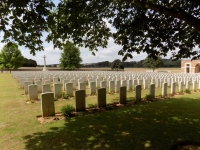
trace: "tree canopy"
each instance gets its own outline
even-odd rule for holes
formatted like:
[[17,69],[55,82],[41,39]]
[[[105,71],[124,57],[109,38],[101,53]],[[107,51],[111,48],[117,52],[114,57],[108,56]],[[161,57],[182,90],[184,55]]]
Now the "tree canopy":
[[16,69],[22,66],[22,65],[24,61],[24,57],[22,55],[20,50],[19,50],[17,45],[12,43],[9,43],[5,45],[4,46],[0,52],[0,68],[5,69],[9,69],[11,68]]
[[116,59],[112,62],[111,67],[111,69],[115,69],[119,70],[120,69],[124,69],[124,67],[123,63],[120,59]]
[[157,68],[162,67],[164,64],[164,62],[161,57],[159,57],[155,58],[155,59],[151,57],[147,57],[143,62],[143,67],[151,69],[153,69],[153,71]]
[[[65,41],[71,39],[78,47],[82,46],[87,48],[94,53],[100,47],[106,48],[109,38],[113,38],[115,43],[123,47],[119,50],[118,54],[123,56],[123,61],[129,57],[132,58],[132,52],[140,53],[145,52],[151,57],[162,56],[166,56],[168,52],[172,52],[172,59],[189,58],[196,59],[200,57],[200,54],[193,49],[196,47],[200,48],[200,0],[117,0],[60,0],[57,6],[50,0],[24,0],[19,2],[18,0],[3,0],[0,4],[0,31],[4,31],[4,41],[12,40],[13,39],[20,45],[24,45],[29,48],[31,53],[35,55],[35,51],[42,50],[44,49],[42,45],[42,32],[47,32],[46,41],[53,42],[54,47],[62,48]],[[111,31],[110,26],[116,29]]]
[[22,66],[23,67],[37,67],[37,62],[34,60],[26,58],[24,58],[24,62]]
[[68,41],[67,41],[65,45],[64,43],[64,48],[62,53],[61,54],[60,63],[60,67],[64,69],[71,69],[80,68],[82,60],[80,56],[80,52],[79,48],[75,47],[74,44]]

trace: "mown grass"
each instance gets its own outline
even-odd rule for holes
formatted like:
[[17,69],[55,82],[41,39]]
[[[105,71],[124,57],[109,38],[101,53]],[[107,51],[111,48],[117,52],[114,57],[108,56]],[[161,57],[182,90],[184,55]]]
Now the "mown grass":
[[[150,103],[145,103],[119,109],[97,113],[79,117],[64,120],[54,121],[50,123],[40,124],[37,120],[36,116],[41,114],[40,106],[40,102],[27,104],[28,96],[23,94],[23,90],[19,89],[19,85],[16,80],[11,77],[11,74],[0,74],[0,138],[0,148],[9,150],[18,149],[38,150],[59,149],[57,150],[66,149],[98,149],[133,150],[131,149],[141,150],[145,149],[162,150],[169,149],[175,145],[185,141],[194,142],[200,142],[200,110],[200,96],[198,92],[190,94],[181,95],[166,99]],[[57,113],[63,105],[75,103],[72,97],[70,100],[63,100],[55,101],[56,111]],[[108,104],[118,100],[118,94],[107,94]],[[87,105],[96,103],[96,96],[86,96]],[[133,99],[135,93],[131,92],[127,92],[128,99]],[[156,89],[156,95],[161,94],[161,89]],[[143,98],[149,91],[148,89],[143,91]]]

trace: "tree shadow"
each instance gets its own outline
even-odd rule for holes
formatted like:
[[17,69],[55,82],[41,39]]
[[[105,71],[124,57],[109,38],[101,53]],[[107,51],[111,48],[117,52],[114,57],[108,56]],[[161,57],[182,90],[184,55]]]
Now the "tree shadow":
[[195,141],[182,141],[178,143],[173,145],[170,149],[171,150],[199,150],[200,148],[200,142],[198,141],[199,142]]
[[54,127],[50,127],[47,132],[40,132],[25,136],[24,138],[25,148],[30,150],[51,149],[59,150],[64,149],[70,150],[71,149],[112,149],[118,150],[125,149],[129,150],[136,149],[148,149],[161,150],[167,149],[176,150],[176,143],[180,143],[183,141],[200,141],[200,110],[199,112],[200,105],[200,101],[188,98],[178,98],[174,99],[172,98],[169,100],[158,101],[147,104],[140,104],[124,108],[92,114],[84,116],[71,118],[64,121],[59,121],[62,126],[57,123],[52,123]]

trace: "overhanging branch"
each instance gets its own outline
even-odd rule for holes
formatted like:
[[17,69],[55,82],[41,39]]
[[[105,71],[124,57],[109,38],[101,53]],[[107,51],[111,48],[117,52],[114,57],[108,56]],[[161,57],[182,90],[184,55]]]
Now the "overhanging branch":
[[[151,3],[142,2],[139,0],[132,0],[132,3],[136,6],[141,8],[150,9],[161,13],[162,14],[166,14],[164,15],[170,16],[174,18],[177,18],[184,21],[188,24],[192,26],[196,29],[200,31],[200,19],[196,18],[193,16],[187,13],[183,10],[179,9],[179,10],[171,8],[163,7],[165,6],[158,5]],[[198,4],[200,3],[200,0],[196,1],[197,5]],[[192,1],[194,0],[190,0]]]

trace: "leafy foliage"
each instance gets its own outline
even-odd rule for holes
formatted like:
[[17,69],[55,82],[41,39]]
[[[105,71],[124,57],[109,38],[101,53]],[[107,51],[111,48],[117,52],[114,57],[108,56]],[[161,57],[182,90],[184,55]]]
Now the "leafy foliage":
[[149,94],[146,94],[145,99],[148,101],[152,101],[153,100],[153,96]]
[[24,58],[24,62],[22,66],[23,67],[37,67],[37,62],[35,60]]
[[70,104],[63,106],[61,109],[62,114],[65,116],[70,117],[72,113],[75,109],[73,105],[68,105]]
[[191,93],[190,89],[185,89],[185,93],[191,94]]
[[0,68],[5,69],[9,69],[11,68],[16,69],[22,66],[22,65],[24,61],[24,57],[22,55],[20,50],[19,50],[17,45],[13,43],[9,43],[5,45],[4,46],[1,51],[0,54]]
[[143,65],[145,68],[153,69],[153,71],[157,68],[162,67],[164,63],[162,59],[159,57],[155,58],[155,59],[151,57],[148,57],[144,60]]
[[80,64],[82,61],[81,57],[80,56],[80,52],[79,48],[75,47],[74,44],[68,41],[67,41],[65,45],[64,46],[63,52],[61,54],[60,63],[60,67],[66,69],[64,68],[71,69],[80,68]]
[[[32,54],[39,50],[43,50],[42,41],[42,34],[44,31],[48,32],[46,39],[49,42],[53,42],[54,47],[62,48],[65,41],[71,39],[76,46],[83,46],[89,49],[94,55],[100,46],[106,48],[109,39],[114,38],[115,43],[122,46],[118,54],[123,56],[123,61],[129,57],[132,58],[132,52],[138,53],[143,52],[147,53],[149,57],[166,56],[168,52],[172,52],[172,58],[176,59],[192,57],[192,59],[196,59],[200,57],[200,54],[193,50],[196,46],[200,47],[200,1],[198,0],[143,0],[109,0],[111,1],[103,0],[60,0],[57,6],[50,0],[25,0],[19,3],[19,0],[2,0],[0,4],[0,31],[4,31],[4,41],[6,41],[14,39],[19,45],[24,45],[30,49]],[[115,29],[113,30],[109,29],[111,25]]]
[[120,69],[124,69],[124,66],[120,59],[116,59],[112,62],[111,67],[111,69],[118,69],[116,70]]
[[43,34],[41,34],[45,31],[48,31],[48,26],[51,26],[51,22],[50,15],[52,12],[52,10],[55,5],[51,0],[24,0],[19,2],[18,0],[1,0],[0,7],[0,31],[1,31],[5,32],[4,33],[3,39],[4,38],[3,42],[9,42],[7,41],[17,42],[18,45],[23,45],[31,50],[29,52],[35,55],[35,51],[39,51],[44,50],[44,47],[42,46],[43,42],[42,40]]

